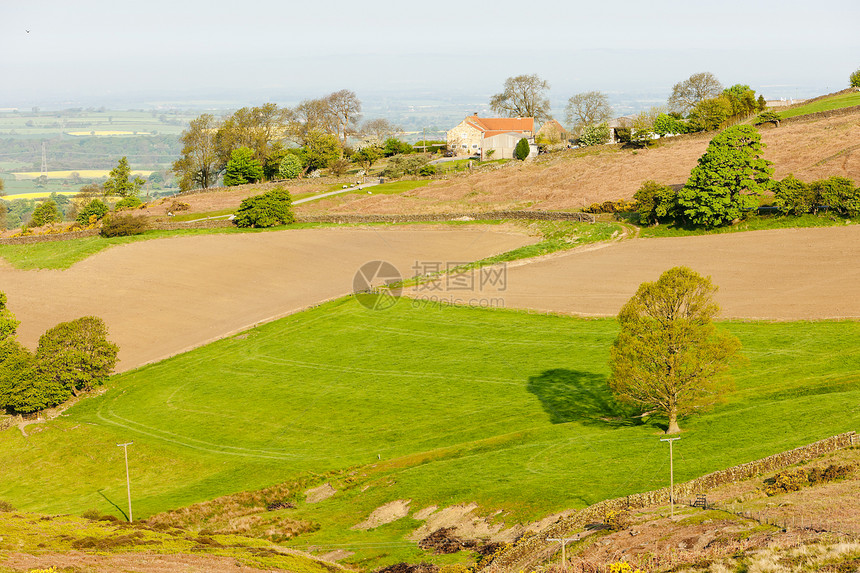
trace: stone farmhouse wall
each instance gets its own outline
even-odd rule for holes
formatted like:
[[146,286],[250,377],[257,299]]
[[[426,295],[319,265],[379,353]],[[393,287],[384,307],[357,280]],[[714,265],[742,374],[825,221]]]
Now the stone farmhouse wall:
[[[534,565],[551,557],[558,548],[557,544],[546,540],[550,538],[560,538],[591,523],[601,522],[608,512],[649,507],[668,504],[670,500],[669,487],[656,490],[598,502],[558,521],[546,529],[530,537],[524,537],[512,547],[498,556],[481,572],[493,573],[526,571]],[[722,485],[748,479],[757,475],[781,469],[805,460],[812,459],[826,453],[858,444],[857,435],[854,431],[834,436],[784,452],[702,476],[693,480],[675,485],[674,494],[676,502],[688,499]]]
[[457,155],[471,155],[476,153],[480,153],[482,144],[482,132],[464,120],[459,124],[447,132],[447,136],[446,140],[448,149],[452,151]]

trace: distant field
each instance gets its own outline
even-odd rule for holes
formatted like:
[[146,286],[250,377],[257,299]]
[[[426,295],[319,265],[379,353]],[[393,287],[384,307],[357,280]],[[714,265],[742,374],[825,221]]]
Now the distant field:
[[[66,179],[71,177],[73,173],[77,173],[79,177],[89,179],[95,179],[109,176],[111,170],[63,170],[61,171],[48,171],[47,175],[48,179]],[[34,171],[28,172],[15,172],[11,174],[17,179],[33,179],[41,176],[41,172]],[[134,170],[130,173],[143,177],[148,177],[153,171]]]
[[39,199],[48,197],[53,193],[60,195],[72,196],[77,194],[77,191],[40,191],[38,192],[20,193],[3,196],[3,199],[9,201],[19,199]]
[[[365,533],[348,529],[380,505],[395,499],[411,500],[411,512],[432,505],[478,502],[485,514],[502,509],[497,519],[509,523],[665,485],[669,460],[658,421],[632,422],[612,401],[607,386],[609,347],[617,332],[617,322],[412,303],[405,299],[387,311],[370,311],[348,297],[114,378],[105,394],[84,400],[56,421],[28,428],[28,439],[14,428],[0,433],[0,497],[23,509],[56,513],[79,512],[91,507],[116,514],[125,501],[125,475],[119,442],[135,441],[128,453],[136,517],[223,495],[293,480],[328,481],[340,492],[327,502],[309,506],[299,494],[288,517],[320,523],[320,531],[295,539],[294,546],[340,546],[358,552],[354,561],[370,558],[392,561],[416,554],[415,546],[404,542],[403,535],[421,523],[409,518]],[[860,322],[727,322],[723,326],[740,338],[749,362],[735,369],[737,390],[711,412],[681,422],[685,432],[675,448],[675,476],[679,481],[856,428],[860,422]],[[348,469],[351,475],[326,475],[327,471]]]
[[[131,131],[119,131],[101,130],[96,131],[73,131],[67,132],[68,135],[75,136],[122,136],[135,135],[139,132]],[[146,132],[145,135],[149,135],[149,132]]]
[[780,112],[780,117],[784,119],[824,111],[860,105],[860,92],[855,92],[836,96],[819,100],[811,103]]

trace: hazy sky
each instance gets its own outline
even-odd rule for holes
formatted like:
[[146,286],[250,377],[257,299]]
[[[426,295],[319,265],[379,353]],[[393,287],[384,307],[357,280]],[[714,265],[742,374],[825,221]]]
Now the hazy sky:
[[547,1],[528,0],[397,2],[372,0],[242,1],[0,0],[0,106],[99,105],[123,100],[145,102],[228,100],[250,105],[268,101],[287,103],[345,88],[354,89],[362,99],[387,95],[399,98],[485,96],[498,91],[507,76],[536,72],[551,84],[553,100],[565,100],[574,93],[594,89],[621,93],[650,92],[664,100],[674,83],[698,71],[712,71],[726,85],[746,82],[768,97],[802,96],[847,87],[847,76],[860,65],[860,3],[856,0],[729,0],[701,2],[695,0]]

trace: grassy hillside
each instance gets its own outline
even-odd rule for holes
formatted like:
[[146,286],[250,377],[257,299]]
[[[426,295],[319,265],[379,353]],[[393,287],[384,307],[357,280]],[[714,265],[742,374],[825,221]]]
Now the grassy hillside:
[[783,111],[779,114],[782,119],[836,109],[860,105],[860,92],[854,91],[855,92],[843,93],[831,97],[817,98],[812,102],[805,104]]
[[[416,305],[404,300],[388,311],[367,311],[349,297],[113,379],[104,395],[84,400],[55,422],[28,427],[29,438],[12,428],[0,434],[0,497],[26,510],[76,513],[91,508],[120,515],[125,502],[125,478],[120,443],[135,440],[128,453],[136,518],[229,493],[286,482],[297,505],[289,518],[319,525],[319,531],[296,538],[297,545],[362,547],[354,559],[396,560],[413,556],[418,551],[401,537],[420,522],[407,518],[365,533],[348,529],[381,505],[395,499],[411,500],[411,512],[432,504],[478,503],[487,512],[501,508],[505,522],[538,518],[560,510],[663,485],[669,468],[665,444],[660,444],[660,421],[632,424],[612,402],[606,385],[608,350],[617,330],[615,320],[587,320],[507,311]],[[682,423],[685,433],[676,448],[675,478],[682,480],[858,427],[860,420],[860,322],[774,323],[725,323],[742,340],[749,362],[735,371],[737,390],[717,409]],[[320,505],[304,504],[300,490],[328,481],[340,492]]]

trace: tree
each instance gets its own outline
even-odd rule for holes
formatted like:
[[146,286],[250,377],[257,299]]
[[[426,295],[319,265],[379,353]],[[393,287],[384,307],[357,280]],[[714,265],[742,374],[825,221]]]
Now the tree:
[[40,337],[35,357],[38,372],[53,382],[52,386],[63,386],[71,393],[78,395],[79,391],[88,391],[103,383],[112,372],[117,360],[118,346],[107,340],[108,330],[102,319],[92,316],[86,316],[67,322],[61,323],[47,331]]
[[202,114],[190,122],[189,127],[183,131],[180,140],[183,145],[181,158],[174,163],[172,170],[180,180],[179,185],[181,191],[186,191],[199,187],[204,189],[214,185],[223,170],[216,143],[216,134],[219,124],[212,114]]
[[386,119],[380,118],[366,121],[362,126],[361,131],[365,137],[367,137],[380,144],[387,139],[392,138],[403,132],[402,128],[392,124]]
[[762,93],[758,97],[757,101],[757,105],[758,111],[764,111],[767,107],[767,103]]
[[661,137],[680,134],[687,133],[689,127],[686,122],[669,114],[661,113],[654,119],[654,132]]
[[608,97],[605,93],[597,91],[590,91],[577,94],[569,98],[566,108],[566,121],[572,127],[574,135],[580,135],[585,127],[598,124],[607,121],[611,118],[612,112]]
[[673,86],[672,93],[668,100],[669,107],[674,111],[686,114],[700,101],[718,96],[724,88],[713,74],[709,72],[703,72],[691,75],[688,79],[678,83]]
[[15,317],[13,313],[7,308],[7,295],[0,291],[0,361],[4,360],[11,343],[15,342],[17,327],[20,323]]
[[619,313],[620,332],[612,346],[610,364],[611,370],[610,387],[619,400],[643,409],[650,408],[668,417],[667,434],[680,433],[678,419],[715,403],[729,387],[729,380],[725,373],[741,346],[737,338],[716,329],[711,321],[720,309],[712,298],[717,289],[710,280],[685,267],[675,267],[663,273],[657,281],[643,283]]
[[530,152],[530,147],[526,138],[521,138],[515,147],[514,152],[514,156],[519,160],[525,160],[529,156]]
[[375,162],[382,156],[382,152],[378,148],[371,146],[367,146],[354,153],[351,158],[352,161],[359,164],[366,172],[369,172]]
[[580,145],[584,146],[601,145],[609,142],[610,134],[608,125],[605,121],[601,123],[593,125],[589,125],[584,128],[579,138]]
[[678,195],[678,207],[693,224],[709,227],[723,225],[744,217],[746,213],[757,206],[757,195],[768,188],[773,170],[770,162],[760,157],[764,147],[759,133],[754,127],[747,125],[738,125],[726,129],[712,139],[704,155],[698,160],[698,164],[692,171],[690,177]]
[[395,138],[390,138],[385,140],[382,151],[385,157],[390,157],[399,154],[407,154],[413,152],[413,147],[408,143]]
[[234,186],[259,181],[263,176],[263,168],[259,161],[255,158],[252,149],[245,147],[241,147],[231,152],[231,158],[227,165],[224,176],[224,186]]
[[814,210],[817,206],[817,193],[811,186],[795,178],[793,174],[790,174],[775,185],[773,190],[774,196],[774,206],[781,212],[786,215],[802,215]]
[[302,174],[304,167],[304,163],[300,157],[293,153],[289,153],[284,156],[279,167],[279,176],[284,179],[293,179],[297,178]]
[[851,74],[849,78],[849,82],[851,87],[860,87],[860,67]]
[[727,97],[732,109],[732,115],[746,115],[754,113],[758,110],[758,103],[756,99],[755,92],[747,85],[737,84],[723,90],[723,95]]
[[330,164],[341,157],[341,148],[338,139],[333,135],[320,132],[314,131],[307,134],[305,148],[306,170],[312,171],[329,167]]
[[56,203],[50,199],[47,199],[40,204],[34,211],[31,217],[30,226],[37,227],[51,223],[62,221],[62,217],[58,211]]
[[496,113],[502,116],[513,117],[533,117],[539,124],[550,117],[550,103],[545,93],[550,87],[548,83],[535,74],[507,78],[504,84],[504,89],[501,93],[493,95],[490,100],[490,108]]
[[288,127],[294,117],[294,112],[288,108],[279,108],[275,103],[267,103],[261,106],[240,108],[222,121],[215,134],[215,142],[222,167],[226,165],[229,161],[232,151],[240,147],[246,147],[252,150],[254,157],[260,164],[264,164],[271,144],[286,137],[288,132]]
[[5,189],[5,184],[3,179],[1,177],[0,179],[0,195],[1,197],[4,193]]
[[729,99],[724,95],[720,95],[719,97],[704,99],[695,104],[689,115],[691,127],[696,131],[712,131],[718,129],[732,114],[732,105]]
[[244,199],[241,203],[233,222],[238,227],[268,227],[289,224],[295,221],[292,210],[290,193],[279,186],[265,193]]
[[119,161],[117,167],[111,170],[108,178],[103,185],[104,192],[106,196],[117,196],[124,197],[137,196],[145,181],[137,176],[130,179],[131,171],[127,158],[124,156]]
[[346,148],[347,137],[356,133],[361,110],[361,102],[353,91],[344,89],[333,93],[327,96],[326,100],[329,112],[336,128],[336,133],[342,141],[342,145]]
[[297,144],[305,146],[315,134],[338,134],[327,98],[303,100],[295,109],[293,118],[290,124],[290,136]]

